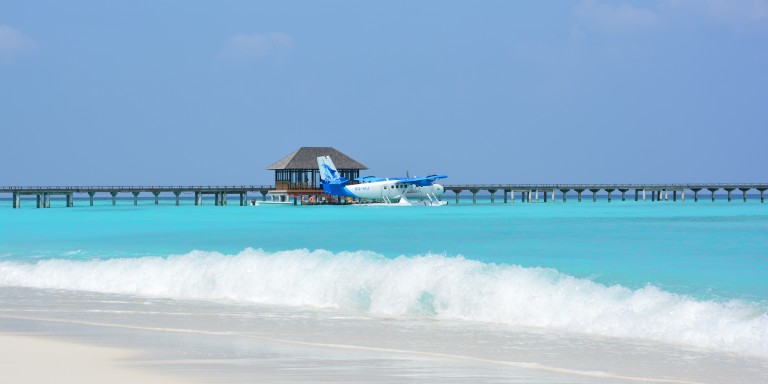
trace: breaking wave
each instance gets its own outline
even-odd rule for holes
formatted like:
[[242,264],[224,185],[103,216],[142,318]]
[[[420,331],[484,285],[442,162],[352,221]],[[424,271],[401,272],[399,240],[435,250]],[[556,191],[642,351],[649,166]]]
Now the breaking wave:
[[763,304],[739,301],[721,302],[695,300],[687,296],[670,293],[653,286],[633,290],[620,286],[608,286],[563,274],[551,269],[489,264],[462,258],[437,255],[389,258],[367,251],[333,253],[326,251],[293,250],[272,253],[253,249],[247,249],[235,255],[198,251],[179,256],[128,258],[81,261],[50,259],[33,262],[0,261],[0,286],[7,286],[91,291],[167,298],[242,302],[278,305],[355,309],[375,315],[478,321],[530,327],[546,328],[605,336],[643,339],[730,351],[768,358],[768,312]]

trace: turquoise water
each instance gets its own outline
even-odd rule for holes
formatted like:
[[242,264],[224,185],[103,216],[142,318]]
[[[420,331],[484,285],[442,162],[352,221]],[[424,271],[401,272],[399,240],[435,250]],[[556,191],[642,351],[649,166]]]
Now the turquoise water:
[[7,259],[54,258],[80,259],[182,254],[195,250],[216,251],[231,255],[249,247],[272,252],[301,248],[329,250],[333,252],[367,250],[389,257],[421,255],[435,253],[493,263],[552,268],[564,273],[610,285],[617,284],[632,288],[653,284],[669,291],[706,299],[743,299],[766,302],[768,295],[768,206],[754,199],[750,202],[661,202],[536,203],[493,204],[483,201],[474,206],[467,200],[440,209],[371,207],[303,206],[215,207],[210,204],[195,208],[188,200],[177,208],[172,200],[164,200],[158,208],[148,199],[135,208],[131,200],[121,200],[115,208],[107,200],[97,201],[96,207],[87,207],[87,201],[78,201],[75,208],[63,209],[63,202],[54,202],[60,209],[35,209],[32,201],[15,210],[0,206],[0,257]]
[[52,209],[37,209],[27,200],[16,211],[4,200],[0,209],[0,287],[49,288],[160,297],[354,310],[391,317],[419,317],[523,326],[623,338],[642,339],[718,349],[768,357],[768,205],[753,199],[748,202],[594,202],[489,204],[486,200],[474,206],[468,200],[442,207],[308,206],[196,206],[186,199],[178,208],[172,200],[162,200],[160,207],[145,199],[135,208],[130,198],[113,207],[110,201],[99,200],[94,208],[78,200],[75,208],[63,208],[63,201],[54,201]]

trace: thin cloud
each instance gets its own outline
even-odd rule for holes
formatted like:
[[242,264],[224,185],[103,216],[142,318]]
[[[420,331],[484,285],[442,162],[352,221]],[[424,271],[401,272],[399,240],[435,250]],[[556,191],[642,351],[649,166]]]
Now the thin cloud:
[[661,24],[661,18],[656,9],[640,8],[626,3],[604,2],[593,0],[587,0],[580,3],[574,8],[573,15],[576,20],[578,29],[598,30],[609,32],[628,32],[640,30],[647,30],[655,28]]
[[741,26],[745,23],[752,24],[756,23],[761,24],[768,23],[768,0],[658,0],[658,7],[660,12],[667,13],[677,13],[689,17],[694,17],[715,23],[736,26]]
[[26,36],[16,29],[6,25],[0,25],[0,61],[8,62],[14,59],[32,52],[37,49],[37,43],[32,39]]
[[574,21],[571,32],[573,37],[584,37],[590,32],[619,33],[646,31],[653,30],[666,25],[720,25],[735,29],[743,29],[753,27],[768,27],[768,0],[659,0],[644,2],[642,7],[625,2],[616,2],[604,0],[584,0],[575,6],[572,13]]
[[229,37],[220,52],[220,54],[223,58],[236,61],[251,61],[271,57],[280,57],[285,55],[292,50],[294,43],[293,37],[288,34],[280,32],[269,32],[271,33],[237,34]]

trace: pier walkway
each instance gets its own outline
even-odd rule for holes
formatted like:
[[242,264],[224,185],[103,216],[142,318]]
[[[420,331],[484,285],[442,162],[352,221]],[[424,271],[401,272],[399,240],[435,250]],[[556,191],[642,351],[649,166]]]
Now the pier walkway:
[[641,199],[645,201],[650,196],[651,201],[657,201],[668,200],[672,191],[672,200],[676,202],[679,192],[681,200],[685,201],[685,190],[691,191],[695,202],[699,202],[699,191],[706,190],[710,192],[712,201],[715,201],[715,193],[721,189],[727,192],[727,201],[732,201],[732,191],[738,190],[742,192],[743,202],[747,202],[747,192],[752,189],[760,191],[760,202],[764,203],[764,193],[768,188],[768,183],[745,183],[739,184],[727,183],[713,184],[482,184],[460,185],[444,185],[445,191],[454,191],[457,205],[459,201],[459,194],[464,191],[472,192],[473,203],[476,203],[476,196],[479,191],[486,191],[490,193],[491,203],[495,202],[495,193],[502,190],[504,203],[510,201],[514,204],[516,192],[520,193],[522,202],[539,202],[540,192],[544,202],[548,202],[548,195],[555,201],[556,192],[560,192],[562,201],[566,203],[568,192],[572,191],[576,192],[578,201],[582,202],[582,192],[587,191],[591,192],[593,202],[597,200],[597,193],[602,190],[606,192],[608,201],[612,201],[614,191],[620,192],[622,201],[626,201],[626,193],[634,190],[634,201]]
[[215,205],[227,205],[227,195],[238,195],[240,206],[247,205],[249,191],[261,193],[264,201],[268,192],[275,187],[268,185],[249,185],[245,186],[48,186],[30,187],[14,186],[0,187],[0,193],[12,193],[13,208],[21,208],[21,195],[36,195],[36,208],[50,208],[50,196],[66,196],[66,207],[72,207],[74,203],[74,194],[88,194],[90,205],[94,206],[94,194],[99,193],[109,193],[112,198],[112,205],[116,205],[117,197],[119,193],[132,193],[134,205],[138,205],[138,198],[141,193],[151,193],[154,197],[155,206],[159,204],[159,197],[161,193],[173,193],[176,198],[176,205],[180,205],[180,194],[185,193],[194,193],[195,205],[202,205],[204,195],[214,195]]
[[[678,197],[685,202],[686,190],[693,194],[693,201],[698,202],[699,192],[705,190],[710,192],[711,200],[715,202],[715,192],[722,190],[727,191],[727,200],[732,202],[732,192],[737,190],[741,192],[743,201],[747,202],[747,192],[751,190],[759,191],[761,203],[764,203],[764,193],[768,188],[768,183],[724,183],[719,184],[486,184],[444,185],[444,189],[455,193],[456,204],[459,204],[459,194],[465,191],[471,192],[473,204],[477,202],[477,192],[484,191],[490,192],[490,201],[494,204],[497,191],[503,192],[503,203],[515,203],[516,193],[520,194],[521,202],[555,201],[558,191],[563,202],[567,201],[568,193],[572,191],[576,193],[577,201],[581,203],[583,192],[587,191],[591,192],[592,202],[597,201],[597,192],[604,191],[607,195],[607,201],[612,201],[615,192],[620,193],[621,200],[626,201],[628,191],[634,191],[634,201],[665,201],[670,199],[670,191],[672,201],[677,201]],[[160,193],[172,193],[176,199],[176,205],[180,205],[180,194],[185,193],[194,193],[194,205],[202,205],[204,195],[214,195],[214,204],[218,206],[227,205],[227,195],[238,195],[240,206],[248,205],[248,192],[260,193],[263,201],[275,187],[270,185],[244,185],[242,186],[54,186],[32,187],[12,186],[0,187],[0,193],[12,193],[13,208],[21,208],[21,195],[35,195],[37,208],[50,208],[50,196],[65,196],[67,208],[74,206],[74,194],[88,194],[91,207],[94,203],[94,194],[99,193],[109,193],[112,198],[112,205],[116,204],[118,193],[129,193],[133,195],[134,205],[138,205],[139,195],[143,193],[154,195],[154,205],[159,204]]]

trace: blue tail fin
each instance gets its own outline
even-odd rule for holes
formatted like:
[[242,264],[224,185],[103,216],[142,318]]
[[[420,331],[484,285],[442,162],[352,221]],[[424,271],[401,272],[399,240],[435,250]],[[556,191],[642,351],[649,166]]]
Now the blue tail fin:
[[329,156],[322,156],[317,158],[319,169],[321,181],[324,183],[335,184],[344,184],[349,181],[340,175],[334,164]]

